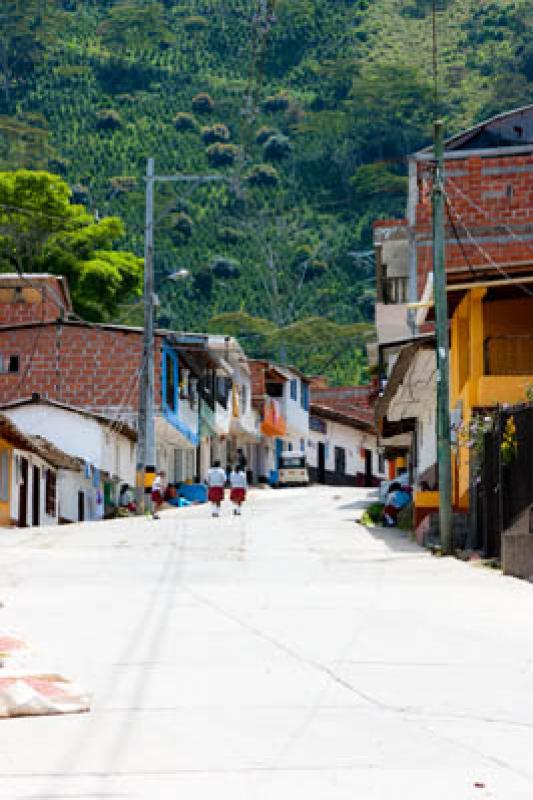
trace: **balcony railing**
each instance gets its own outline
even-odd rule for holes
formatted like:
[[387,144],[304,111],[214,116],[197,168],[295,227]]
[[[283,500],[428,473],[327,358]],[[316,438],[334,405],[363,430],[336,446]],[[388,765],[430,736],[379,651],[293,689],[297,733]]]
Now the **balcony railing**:
[[533,335],[525,334],[523,335],[505,335],[486,338],[484,345],[484,363],[486,376],[507,375],[533,375]]
[[408,277],[389,277],[384,280],[383,285],[383,302],[386,304],[403,304],[408,302]]

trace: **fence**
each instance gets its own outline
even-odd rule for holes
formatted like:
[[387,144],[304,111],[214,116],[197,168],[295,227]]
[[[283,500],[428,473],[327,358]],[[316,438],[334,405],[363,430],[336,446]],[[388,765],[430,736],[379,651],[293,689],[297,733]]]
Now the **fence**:
[[501,552],[501,537],[533,503],[533,404],[524,404],[498,410],[494,417],[493,429],[484,435],[483,447],[477,465],[473,465],[472,486],[472,546],[483,551],[489,557],[499,557]]

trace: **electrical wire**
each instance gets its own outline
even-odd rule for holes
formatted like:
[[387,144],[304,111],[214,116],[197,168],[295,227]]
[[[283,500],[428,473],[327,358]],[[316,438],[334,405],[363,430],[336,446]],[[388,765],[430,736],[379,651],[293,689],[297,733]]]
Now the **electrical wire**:
[[[476,247],[485,260],[505,278],[514,282],[515,279],[502,267],[497,263],[487,251],[478,241],[474,236],[465,222],[462,216],[450,202],[450,204],[456,217],[464,229],[466,234],[472,245]],[[515,281],[515,285],[523,291],[528,296],[533,297],[533,292],[526,286]]]

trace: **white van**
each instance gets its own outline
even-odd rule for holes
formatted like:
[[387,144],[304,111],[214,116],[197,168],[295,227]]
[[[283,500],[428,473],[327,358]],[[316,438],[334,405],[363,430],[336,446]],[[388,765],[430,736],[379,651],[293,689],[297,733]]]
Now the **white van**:
[[278,472],[278,486],[297,486],[308,485],[309,479],[305,453],[298,451],[285,451],[280,454]]

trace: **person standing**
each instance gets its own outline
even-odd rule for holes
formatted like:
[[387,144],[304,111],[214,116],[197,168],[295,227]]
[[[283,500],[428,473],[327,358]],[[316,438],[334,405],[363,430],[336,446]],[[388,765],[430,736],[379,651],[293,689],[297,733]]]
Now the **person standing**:
[[153,519],[160,519],[158,514],[164,502],[165,492],[165,483],[166,473],[163,471],[157,473],[152,485],[151,497],[152,501],[152,515]]
[[246,474],[243,468],[238,464],[232,472],[230,478],[230,499],[234,505],[233,515],[241,515],[241,507],[246,498],[247,481]]
[[208,499],[212,506],[212,516],[217,518],[220,514],[220,510],[221,504],[224,499],[224,489],[226,481],[226,472],[221,466],[220,460],[216,460],[208,471],[207,477],[208,493]]
[[241,447],[237,451],[237,464],[241,469],[242,472],[246,473],[247,463],[247,459],[245,454]]

